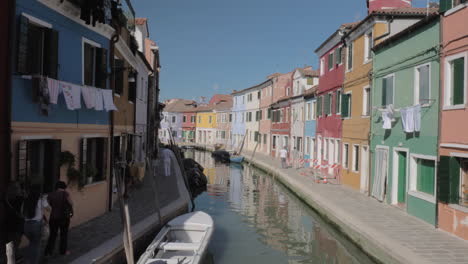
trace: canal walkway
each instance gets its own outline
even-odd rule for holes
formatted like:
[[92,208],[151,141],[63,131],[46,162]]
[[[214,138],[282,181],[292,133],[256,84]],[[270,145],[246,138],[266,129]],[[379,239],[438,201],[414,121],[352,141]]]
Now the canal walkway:
[[305,171],[291,168],[281,170],[279,160],[256,152],[252,160],[252,152],[244,151],[245,159],[258,167],[270,173],[288,187],[322,216],[338,228],[343,233],[362,248],[366,253],[384,263],[402,263],[409,264],[438,263],[451,264],[468,263],[468,242],[438,229],[408,214],[400,209],[378,201],[345,186],[341,185],[314,183],[312,175],[303,173]]

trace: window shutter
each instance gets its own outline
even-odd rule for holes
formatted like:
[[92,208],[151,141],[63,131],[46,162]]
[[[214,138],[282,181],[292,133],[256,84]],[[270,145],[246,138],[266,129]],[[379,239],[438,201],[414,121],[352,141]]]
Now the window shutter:
[[343,119],[344,118],[349,117],[349,95],[347,94],[343,94],[342,97],[342,108],[341,110]]
[[322,96],[318,98],[317,107],[317,112],[318,116],[322,116]]
[[440,156],[440,160],[438,168],[437,182],[437,194],[439,201],[445,203],[449,203],[450,201],[450,157],[446,156]]
[[334,57],[333,53],[330,53],[328,56],[328,68],[330,71],[333,67],[333,55]]
[[30,70],[28,62],[28,39],[29,19],[23,15],[19,16],[18,34],[17,53],[17,63],[16,67],[17,73],[22,74],[29,74]]
[[114,61],[115,67],[115,92],[121,95],[122,95],[123,89],[123,82],[124,80],[123,75],[125,72],[125,70],[123,69],[125,66],[124,61],[120,59],[115,59],[115,63]]
[[324,102],[325,108],[325,115],[329,115],[330,114],[329,112],[330,106],[329,108],[330,102],[330,97],[328,93],[325,97],[325,104]]
[[342,59],[342,47],[338,47],[340,48],[337,48],[336,53],[336,63],[337,65],[341,63]]
[[464,76],[464,58],[460,58],[453,61],[453,95],[452,99],[454,105],[463,104],[464,102],[464,81],[465,83]]
[[84,186],[86,182],[86,166],[87,162],[86,158],[87,154],[87,140],[86,138],[82,138],[80,144],[80,159],[79,168],[81,173],[80,174],[79,184],[80,186]]
[[349,70],[352,69],[353,61],[353,45],[351,42],[350,45],[348,47],[348,68]]
[[23,182],[27,179],[29,178],[29,172],[30,170],[29,165],[30,165],[28,157],[28,152],[29,142],[25,140],[22,140],[18,142],[17,147],[17,179],[19,182]]
[[439,12],[441,12],[441,13],[446,11],[452,8],[452,0],[440,0],[440,5]]
[[57,79],[58,75],[58,61],[59,35],[58,31],[51,29],[45,29],[44,61],[44,74],[51,78]]
[[103,88],[103,89],[107,88],[107,70],[108,66],[107,57],[107,50],[103,48],[97,48],[96,51],[96,70],[95,74],[96,82],[96,87]]
[[46,140],[46,151],[48,159],[50,165],[45,167],[44,174],[46,175],[44,179],[43,192],[46,193],[55,191],[55,186],[56,182],[60,180],[60,166],[61,144],[61,140]]
[[387,102],[387,80],[388,79],[384,78],[382,80],[382,106],[386,106]]
[[451,204],[457,204],[459,203],[459,199],[460,177],[460,164],[458,159],[454,157],[450,157],[449,167],[450,193],[450,197],[449,199]]
[[273,109],[269,108],[267,114],[267,118],[270,119],[271,119],[271,114],[272,110]]
[[339,91],[337,91],[335,99],[335,113],[339,113],[340,112],[339,109],[341,101],[340,102],[341,96],[341,92]]

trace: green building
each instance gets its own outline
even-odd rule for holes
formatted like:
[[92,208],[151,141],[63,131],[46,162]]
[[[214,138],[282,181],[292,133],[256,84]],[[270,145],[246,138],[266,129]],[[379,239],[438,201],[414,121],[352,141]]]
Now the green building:
[[436,225],[436,192],[437,188],[436,175],[438,148],[439,101],[439,76],[440,72],[439,57],[439,18],[436,14],[424,19],[377,45],[374,49],[371,100],[372,107],[371,124],[372,176],[371,193],[374,198],[405,209],[409,213],[433,225]]

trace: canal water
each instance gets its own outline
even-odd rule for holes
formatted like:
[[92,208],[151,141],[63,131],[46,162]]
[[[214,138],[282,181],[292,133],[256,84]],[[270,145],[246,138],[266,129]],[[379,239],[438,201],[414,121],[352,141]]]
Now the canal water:
[[312,209],[300,200],[284,186],[269,175],[262,171],[253,167],[234,164],[228,165],[215,163],[210,153],[194,150],[188,150],[184,156],[193,158],[203,166],[208,179],[208,190],[195,200],[197,210],[205,211],[213,217],[215,224],[215,230],[209,246],[209,253],[204,264],[237,264],[312,263],[317,264],[336,263],[365,264],[374,262],[360,250],[314,213]]

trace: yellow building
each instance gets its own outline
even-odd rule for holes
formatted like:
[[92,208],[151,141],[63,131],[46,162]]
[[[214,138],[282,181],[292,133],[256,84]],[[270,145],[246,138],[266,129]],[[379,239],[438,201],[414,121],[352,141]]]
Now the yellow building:
[[205,107],[199,107],[196,114],[196,143],[201,144],[207,144],[211,145],[215,143],[215,135],[217,127],[217,121],[216,114],[211,106],[207,106]]
[[363,192],[367,192],[369,184],[370,151],[369,146],[371,105],[371,85],[370,77],[372,73],[372,47],[387,38],[396,34],[402,30],[415,23],[423,17],[426,9],[422,8],[406,8],[404,9],[393,9],[375,10],[371,13],[344,36],[346,48],[346,67],[345,78],[343,86],[342,115],[343,120],[342,133],[342,166],[341,177],[342,183],[350,186]]

